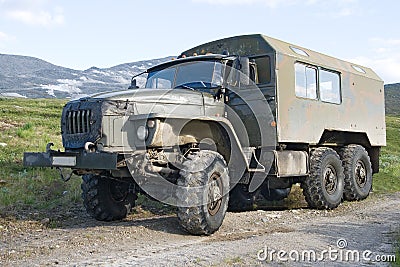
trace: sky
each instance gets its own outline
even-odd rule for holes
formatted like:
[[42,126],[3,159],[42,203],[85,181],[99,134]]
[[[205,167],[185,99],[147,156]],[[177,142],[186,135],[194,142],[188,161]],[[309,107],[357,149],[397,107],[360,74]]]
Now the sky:
[[173,0],[162,1],[150,0],[145,1],[117,0],[0,0],[0,53],[33,56],[60,66],[83,70],[93,66],[104,68],[135,61],[178,55],[183,51],[203,43],[218,39],[237,35],[259,33],[372,68],[387,84],[400,82],[400,1],[394,0]]

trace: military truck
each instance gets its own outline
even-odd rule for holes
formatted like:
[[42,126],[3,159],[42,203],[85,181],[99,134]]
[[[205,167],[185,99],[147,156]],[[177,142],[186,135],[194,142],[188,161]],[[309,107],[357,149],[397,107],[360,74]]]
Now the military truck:
[[[365,199],[371,191],[373,174],[378,172],[380,148],[386,143],[383,81],[369,68],[334,58],[308,49],[259,34],[227,38],[210,42],[185,51],[176,59],[157,65],[134,77],[128,90],[103,93],[71,101],[64,106],[61,119],[63,151],[52,149],[49,143],[46,152],[28,152],[24,154],[24,165],[61,168],[70,168],[74,174],[82,176],[82,196],[87,212],[97,220],[108,221],[124,219],[135,204],[138,194],[146,194],[152,198],[177,207],[177,213],[181,226],[191,234],[208,235],[218,230],[222,223],[227,210],[244,210],[252,207],[255,200],[260,196],[268,200],[280,200],[287,197],[293,184],[300,184],[308,205],[317,209],[335,209],[343,200],[354,201]],[[139,88],[140,75],[146,76],[144,88]]]

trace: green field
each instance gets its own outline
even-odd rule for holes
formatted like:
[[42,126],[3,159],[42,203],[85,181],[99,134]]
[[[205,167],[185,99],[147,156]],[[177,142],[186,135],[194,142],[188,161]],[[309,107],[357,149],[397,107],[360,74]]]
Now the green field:
[[45,151],[46,143],[53,142],[57,148],[61,148],[60,123],[60,117],[62,108],[66,101],[62,100],[51,100],[35,99],[31,100],[19,99],[0,99],[0,179],[0,216],[16,214],[21,212],[26,213],[45,210],[48,212],[61,208],[60,207],[68,209],[80,201],[80,183],[79,179],[74,179],[68,183],[60,181],[57,169],[37,168],[27,169],[22,166],[23,151]]
[[380,163],[380,172],[374,176],[374,185],[373,187],[376,192],[389,192],[400,191],[400,117],[390,116],[386,116],[387,138],[387,146],[382,148],[381,152]]
[[[23,151],[45,151],[46,144],[51,141],[55,144],[55,148],[61,148],[60,125],[60,117],[62,108],[67,100],[19,99],[0,99],[0,203],[0,216],[5,216],[23,212],[27,214],[34,212],[47,212],[65,210],[70,209],[80,203],[80,177],[75,177],[66,183],[60,180],[57,170],[44,168],[23,168],[22,163]],[[387,116],[387,147],[382,149],[381,162],[381,172],[374,176],[374,192],[381,193],[400,191],[400,117]]]

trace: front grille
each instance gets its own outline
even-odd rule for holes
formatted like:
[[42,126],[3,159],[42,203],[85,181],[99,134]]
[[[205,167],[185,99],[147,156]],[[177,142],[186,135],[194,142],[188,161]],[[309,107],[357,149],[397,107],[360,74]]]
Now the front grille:
[[91,110],[72,110],[67,112],[67,124],[66,126],[68,135],[69,134],[76,134],[89,133],[91,130]]
[[72,149],[83,148],[86,142],[90,142],[94,143],[101,138],[102,132],[101,134],[102,116],[102,106],[103,102],[97,100],[93,101],[89,101],[86,99],[68,102],[63,109],[61,121],[61,128],[63,145],[65,148]]

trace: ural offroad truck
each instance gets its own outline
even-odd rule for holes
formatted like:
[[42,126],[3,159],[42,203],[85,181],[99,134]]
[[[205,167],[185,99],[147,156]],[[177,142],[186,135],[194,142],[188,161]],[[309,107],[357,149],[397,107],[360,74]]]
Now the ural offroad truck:
[[28,152],[24,154],[24,166],[70,168],[75,175],[82,175],[83,201],[88,213],[98,220],[107,221],[124,219],[134,205],[139,193],[177,207],[177,213],[181,226],[192,234],[211,234],[220,228],[227,210],[242,210],[252,207],[254,199],[261,196],[268,200],[280,200],[287,197],[293,184],[300,183],[309,206],[318,209],[334,209],[344,200],[352,201],[365,199],[371,190],[373,174],[379,172],[379,152],[386,143],[383,82],[371,69],[344,61],[262,35],[248,35],[217,40],[185,51],[176,59],[153,67],[141,74],[146,76],[144,88],[139,89],[135,81],[143,81],[143,77],[133,77],[129,90],[99,94],[66,103],[62,113],[61,128],[64,151],[50,149],[53,144],[48,144],[47,151],[42,153]]

